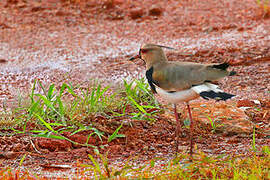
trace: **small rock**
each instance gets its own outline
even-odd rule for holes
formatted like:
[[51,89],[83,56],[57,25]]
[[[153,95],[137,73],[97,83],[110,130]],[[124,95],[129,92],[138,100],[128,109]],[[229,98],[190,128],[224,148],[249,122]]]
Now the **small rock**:
[[[69,139],[73,141],[81,144],[85,144],[87,142],[87,138],[88,139],[88,144],[92,144],[92,145],[96,143],[96,141],[94,137],[90,137],[89,140],[88,137],[87,136],[78,134],[73,134],[75,135],[70,136],[66,134]],[[82,146],[78,144],[73,144],[71,145],[75,148],[78,148]]]
[[104,146],[104,148],[108,148],[109,146],[110,145],[106,144],[102,146]]
[[[226,134],[229,136],[243,134],[248,134],[252,133],[253,127],[253,123],[249,120],[249,116],[241,109],[237,107],[229,105],[228,103],[223,102],[213,103],[204,102],[205,105],[207,103],[207,107],[202,107],[201,106],[200,111],[193,111],[193,116],[195,117],[200,117],[198,121],[200,121],[209,127],[210,126],[210,122],[208,118],[205,114],[207,114],[216,125],[215,133],[221,133]],[[221,112],[220,114],[216,115],[212,113],[205,113],[209,111],[206,110],[211,110],[211,112]],[[196,103],[196,106],[199,107],[201,103]],[[206,117],[201,117],[199,116],[203,116],[203,115]]]
[[88,149],[84,147],[82,148],[73,149],[70,153],[74,154],[73,155],[78,157],[87,156],[88,150]]
[[131,18],[132,19],[137,19],[142,17],[144,13],[143,9],[139,8],[131,10],[129,15]]
[[187,146],[178,145],[178,149],[182,151],[188,151],[189,147]]
[[143,149],[144,151],[148,151],[149,147],[148,146],[144,146]]
[[249,110],[247,109],[251,109],[251,107],[240,107],[238,108],[244,111]]
[[14,145],[12,149],[14,152],[21,152],[23,148],[23,145],[19,143],[18,143]]
[[126,1],[122,0],[114,0],[114,4],[119,5],[117,4],[122,4]]
[[161,7],[153,6],[149,9],[149,15],[154,16],[158,16],[162,15],[163,10],[162,9]]
[[202,30],[204,32],[209,33],[214,31],[218,31],[219,28],[215,26],[209,26],[207,27],[203,27]]
[[12,145],[12,141],[8,139],[6,140],[6,144],[11,145]]
[[47,3],[53,3],[55,4],[62,1],[60,0],[47,0]]
[[111,9],[115,7],[115,4],[113,0],[109,0],[105,1],[102,7],[105,9]]
[[8,151],[10,149],[8,145],[1,145],[1,151]]
[[17,0],[7,0],[7,4],[16,4],[20,1]]
[[[0,63],[7,63],[8,61],[4,59],[0,59]],[[0,26],[1,26],[1,25],[0,24]]]
[[119,20],[124,19],[125,14],[124,13],[122,10],[118,10],[114,12],[109,15],[109,18],[113,20]]
[[55,15],[58,16],[66,16],[68,14],[65,12],[60,10],[58,11],[57,11]]
[[237,107],[252,107],[256,104],[255,103],[247,99],[242,99],[244,100],[239,100],[237,103]]
[[123,152],[122,155],[125,157],[129,157],[131,155],[127,152]]
[[153,146],[150,146],[149,150],[152,151],[156,150],[155,149]]
[[262,102],[262,107],[269,108],[270,108],[270,100],[267,100]]
[[261,104],[259,100],[253,100],[254,103],[258,105],[262,105]]
[[52,152],[57,151],[69,151],[71,149],[72,145],[71,143],[65,140],[54,139],[44,138],[37,138],[37,144],[40,148],[45,149],[47,149]]
[[16,6],[19,8],[25,8],[26,6],[26,4],[21,2],[22,3],[20,3]]
[[238,27],[234,24],[228,24],[230,25],[226,25],[221,28],[224,30],[225,30],[237,28]]
[[0,23],[0,28],[3,29],[7,29],[11,28],[11,27],[4,23]]
[[163,144],[157,144],[158,147],[163,147]]
[[244,31],[244,27],[239,27],[238,26],[237,31],[241,32]]
[[44,8],[40,6],[35,6],[37,7],[34,7],[30,10],[33,12],[41,11],[45,9],[46,8]]
[[114,145],[110,147],[110,151],[109,152],[113,154],[120,152],[122,149],[121,145]]
[[[251,129],[248,127],[244,127],[247,125],[234,125],[224,124],[224,134],[228,136],[240,135],[244,135],[249,134],[251,133]],[[242,123],[244,124],[252,124],[248,121],[244,122]]]
[[10,159],[15,159],[16,158],[21,154],[17,152],[3,152],[5,153],[0,153],[0,160],[1,158]]

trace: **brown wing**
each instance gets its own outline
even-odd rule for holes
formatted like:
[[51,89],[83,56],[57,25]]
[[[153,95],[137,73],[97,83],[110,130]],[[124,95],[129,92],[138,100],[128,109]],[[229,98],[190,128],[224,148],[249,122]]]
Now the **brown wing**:
[[159,64],[153,67],[153,73],[152,77],[154,83],[163,89],[169,91],[177,91],[186,89],[190,88],[194,85],[198,85],[203,83],[206,81],[216,81],[230,74],[229,73],[229,72],[225,70],[212,67],[216,65],[217,64],[202,64],[186,62],[167,62],[165,63]]

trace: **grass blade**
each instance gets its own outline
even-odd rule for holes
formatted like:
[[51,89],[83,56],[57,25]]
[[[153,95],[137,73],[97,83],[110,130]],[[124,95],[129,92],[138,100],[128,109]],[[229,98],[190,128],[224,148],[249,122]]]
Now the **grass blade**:
[[118,134],[119,130],[122,128],[123,124],[123,122],[114,132],[110,137],[109,135],[108,142],[110,142],[118,137],[125,137],[125,135],[123,134]]
[[147,113],[144,108],[140,105],[130,96],[128,96],[128,97],[137,108],[142,112],[146,114],[147,114]]
[[55,132],[55,131],[51,126],[50,124],[45,121],[42,117],[35,113],[34,114],[42,123],[43,124],[44,124],[46,128],[53,132]]

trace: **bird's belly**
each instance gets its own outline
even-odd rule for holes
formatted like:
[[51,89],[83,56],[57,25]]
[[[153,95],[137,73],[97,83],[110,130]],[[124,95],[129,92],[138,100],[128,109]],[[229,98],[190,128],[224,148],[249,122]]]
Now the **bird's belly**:
[[191,89],[184,90],[175,92],[168,92],[156,86],[156,90],[158,95],[163,99],[169,103],[174,103],[187,102],[194,99],[198,98],[199,96],[196,92]]

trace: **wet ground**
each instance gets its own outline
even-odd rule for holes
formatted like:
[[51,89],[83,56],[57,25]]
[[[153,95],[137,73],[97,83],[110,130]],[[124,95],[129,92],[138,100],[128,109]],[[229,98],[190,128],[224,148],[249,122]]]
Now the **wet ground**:
[[[137,53],[141,44],[147,42],[155,43],[175,47],[177,51],[166,50],[169,60],[176,61],[188,61],[204,63],[246,60],[251,60],[270,57],[270,19],[263,16],[262,8],[261,10],[254,0],[237,0],[215,1],[207,0],[197,1],[193,0],[177,1],[124,1],[120,0],[108,1],[100,1],[90,0],[75,4],[68,1],[52,0],[30,1],[14,0],[1,0],[0,6],[0,107],[13,108],[20,97],[28,94],[36,78],[48,85],[52,83],[59,85],[65,82],[88,84],[90,79],[101,79],[105,82],[116,85],[124,79],[130,80],[144,76],[144,68],[141,63],[132,63],[127,61],[129,57]],[[228,102],[233,108],[244,106],[257,99],[261,105],[252,104],[258,106],[263,110],[259,112],[245,112],[249,115],[253,113],[253,121],[265,130],[269,132],[270,66],[269,61],[247,66],[238,66],[231,68],[237,71],[237,75],[227,78],[220,82],[221,87],[226,91],[238,95],[235,99]],[[150,129],[146,122],[136,123],[134,127],[125,127],[126,137],[135,137],[128,140],[128,144],[124,141],[119,140],[109,145],[108,149],[114,152],[114,158],[120,158],[135,154],[145,155],[146,159],[154,155],[169,154],[173,153],[173,142],[172,138],[175,126],[167,120],[174,117],[170,115],[163,115]],[[220,134],[215,135],[209,134],[207,128],[202,130],[196,129],[198,148],[216,154],[223,152],[227,153],[235,149],[236,153],[247,153],[249,148],[250,136],[237,134],[225,138]],[[25,146],[16,149],[32,152],[31,160],[28,162],[30,166],[41,161],[51,162],[60,157],[69,163],[74,161],[74,159],[87,158],[87,153],[91,153],[89,149],[73,147],[70,143],[63,149],[49,150],[36,144],[41,149],[53,152],[51,156],[45,153],[47,157],[36,156],[27,135],[22,138],[12,137]],[[269,145],[269,140],[263,132],[258,138],[258,145]],[[15,152],[13,145],[2,139],[3,144],[8,144],[4,152]],[[183,137],[182,147],[187,147],[187,137]],[[200,104],[196,100],[193,104],[194,108],[201,108]],[[239,105],[240,99],[246,99],[243,105]]]

